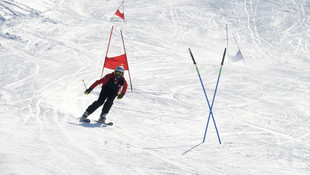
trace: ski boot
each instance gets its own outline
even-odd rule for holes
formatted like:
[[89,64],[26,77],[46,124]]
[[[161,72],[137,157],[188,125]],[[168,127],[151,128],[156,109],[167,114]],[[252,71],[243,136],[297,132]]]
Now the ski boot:
[[106,119],[106,115],[108,114],[101,114],[100,117],[97,122],[100,123],[105,123]]
[[86,118],[90,115],[89,114],[86,110],[80,119],[80,121],[89,123],[90,121],[90,120]]

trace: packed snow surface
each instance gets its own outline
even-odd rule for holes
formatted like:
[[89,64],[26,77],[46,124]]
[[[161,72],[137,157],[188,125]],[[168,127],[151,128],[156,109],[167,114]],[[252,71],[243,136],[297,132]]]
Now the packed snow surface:
[[[279,174],[283,175],[310,174],[310,4],[309,0],[173,0],[126,0],[124,4],[125,22],[113,15],[122,2],[118,0],[0,0],[0,133],[0,175],[69,175],[93,175],[174,174],[178,175],[233,174]],[[112,26],[114,30],[108,55],[112,56],[124,53],[120,32],[123,32],[132,83],[123,99],[114,101],[114,105],[107,117],[108,121],[113,121],[114,126],[105,126],[93,122],[89,124],[79,122],[79,118],[90,104],[97,99],[101,90],[99,86],[88,95],[84,95],[85,88],[82,79],[87,87],[100,78]],[[224,49],[228,48],[212,110],[222,143],[219,142],[213,121],[211,116],[204,144],[202,142],[210,110],[194,65],[187,49],[192,49],[210,104],[212,100],[218,77]],[[234,62],[227,58],[237,53],[239,47],[245,61]],[[101,107],[89,117],[93,121],[99,118]],[[126,78],[129,84],[129,72],[126,70]],[[104,74],[112,71],[105,68]]]

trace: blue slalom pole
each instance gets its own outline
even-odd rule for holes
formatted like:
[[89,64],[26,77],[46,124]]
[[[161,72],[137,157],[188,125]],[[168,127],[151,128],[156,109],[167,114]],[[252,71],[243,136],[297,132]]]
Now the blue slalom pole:
[[[213,113],[212,113],[211,112],[212,109],[214,104],[216,94],[220,78],[222,70],[223,64],[224,64],[224,60],[226,53],[226,48],[225,48],[222,60],[220,69],[218,78],[214,94],[212,102],[210,109],[210,113],[209,114],[207,123],[204,136],[203,141],[204,143],[207,131],[210,118],[210,115],[212,114],[212,116],[213,121],[215,126],[216,132],[218,133],[218,131],[213,115]],[[218,137],[219,142],[221,145],[221,141],[219,135],[220,134],[218,134],[217,133]]]
[[[207,96],[202,80],[200,75],[199,70],[196,63],[193,55],[189,47],[189,51],[194,64],[196,68],[197,73],[199,77],[201,83],[205,96],[206,99],[210,110],[209,116],[209,118],[211,113],[216,129],[216,124],[214,120],[213,112],[212,111],[212,106],[211,108],[210,103]],[[217,130],[216,130],[217,132],[218,137],[219,139],[219,135]],[[204,140],[203,141],[204,143]]]

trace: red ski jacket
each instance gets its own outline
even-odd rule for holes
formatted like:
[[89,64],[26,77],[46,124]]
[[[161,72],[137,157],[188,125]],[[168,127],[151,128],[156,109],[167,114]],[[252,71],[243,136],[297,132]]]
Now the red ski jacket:
[[112,73],[105,75],[102,79],[98,80],[94,83],[91,85],[91,89],[94,89],[97,85],[102,84],[102,89],[106,91],[111,91],[109,92],[114,93],[118,94],[122,86],[123,86],[123,88],[121,94],[125,94],[126,93],[128,84],[127,83],[124,77],[120,78],[122,79],[117,79],[113,71]]

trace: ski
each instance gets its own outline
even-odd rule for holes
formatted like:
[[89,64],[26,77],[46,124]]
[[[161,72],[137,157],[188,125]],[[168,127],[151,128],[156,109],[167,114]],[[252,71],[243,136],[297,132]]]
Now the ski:
[[[113,122],[107,122],[109,123],[103,122],[101,122],[97,120],[95,120],[95,122],[106,125],[111,126],[113,125]],[[80,122],[86,123],[90,123],[92,121],[89,119],[80,119]]]
[[90,123],[90,119],[80,119],[81,122]]
[[97,123],[100,123],[111,126],[113,125],[113,122],[107,122],[109,123],[103,122],[99,122],[101,121],[96,120]]

